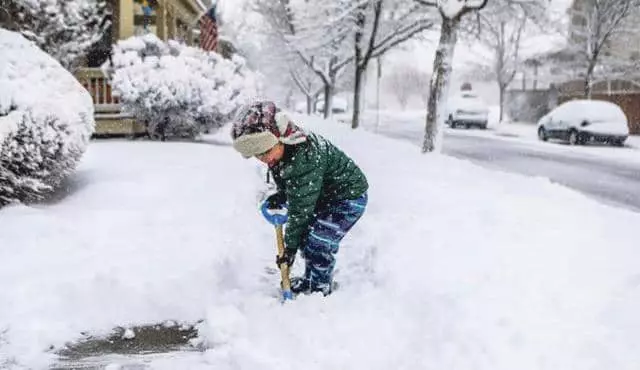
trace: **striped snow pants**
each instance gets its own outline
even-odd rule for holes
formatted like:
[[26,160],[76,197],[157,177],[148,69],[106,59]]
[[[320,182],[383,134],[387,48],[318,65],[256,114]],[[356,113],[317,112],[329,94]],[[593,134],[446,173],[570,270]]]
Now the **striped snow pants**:
[[327,291],[331,289],[333,273],[335,265],[335,256],[339,248],[339,243],[364,213],[369,198],[366,193],[357,199],[343,201],[326,208],[317,210],[317,219],[311,224],[306,243],[301,252],[305,262],[305,270],[304,279],[311,291]]

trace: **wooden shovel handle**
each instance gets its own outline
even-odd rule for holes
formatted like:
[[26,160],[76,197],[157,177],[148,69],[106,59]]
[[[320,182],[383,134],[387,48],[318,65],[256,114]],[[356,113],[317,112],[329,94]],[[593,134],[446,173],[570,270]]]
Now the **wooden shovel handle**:
[[[291,287],[289,275],[289,267],[287,263],[282,263],[279,267],[281,272],[282,288],[283,291],[290,291]],[[284,242],[283,229],[283,225],[275,225],[276,232],[278,255],[280,258],[284,257],[285,250]]]

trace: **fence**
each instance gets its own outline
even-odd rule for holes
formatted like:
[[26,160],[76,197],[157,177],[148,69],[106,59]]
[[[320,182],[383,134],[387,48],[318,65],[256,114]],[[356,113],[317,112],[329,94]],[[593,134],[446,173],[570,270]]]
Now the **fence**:
[[505,96],[507,113],[510,118],[516,121],[527,122],[536,122],[544,115],[556,106],[558,98],[557,90],[549,89],[543,90],[507,90]]

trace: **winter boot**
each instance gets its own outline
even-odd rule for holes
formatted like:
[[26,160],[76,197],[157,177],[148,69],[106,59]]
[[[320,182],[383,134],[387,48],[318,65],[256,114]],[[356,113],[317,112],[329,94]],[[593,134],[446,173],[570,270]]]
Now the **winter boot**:
[[327,296],[332,293],[332,288],[336,286],[336,283],[324,284],[311,284],[310,280],[306,279],[302,277],[292,277],[291,280],[291,290],[294,295],[303,294],[307,295],[312,293],[319,292],[323,294],[323,296]]

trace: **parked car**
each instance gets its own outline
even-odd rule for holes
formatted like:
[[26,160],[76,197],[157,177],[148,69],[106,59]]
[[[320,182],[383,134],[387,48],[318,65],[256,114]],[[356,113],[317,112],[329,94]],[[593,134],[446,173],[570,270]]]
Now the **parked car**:
[[597,142],[605,142],[622,147],[629,134],[628,121],[626,115],[618,105],[610,102],[598,100],[571,100],[560,105],[544,116],[538,122],[538,136],[540,140],[546,141],[550,138],[565,140],[572,145],[585,144],[592,141]]
[[300,113],[306,113],[307,111],[307,102],[305,101],[300,101],[295,104],[295,112]]
[[[335,96],[332,99],[332,114],[337,114],[346,113],[348,109],[348,103],[346,99]],[[324,113],[324,100],[319,100],[316,105],[316,113]]]
[[489,109],[486,103],[474,93],[469,91],[466,91],[449,99],[445,112],[447,119],[446,124],[452,128],[460,126],[467,128],[474,126],[482,129],[486,129],[488,123]]

